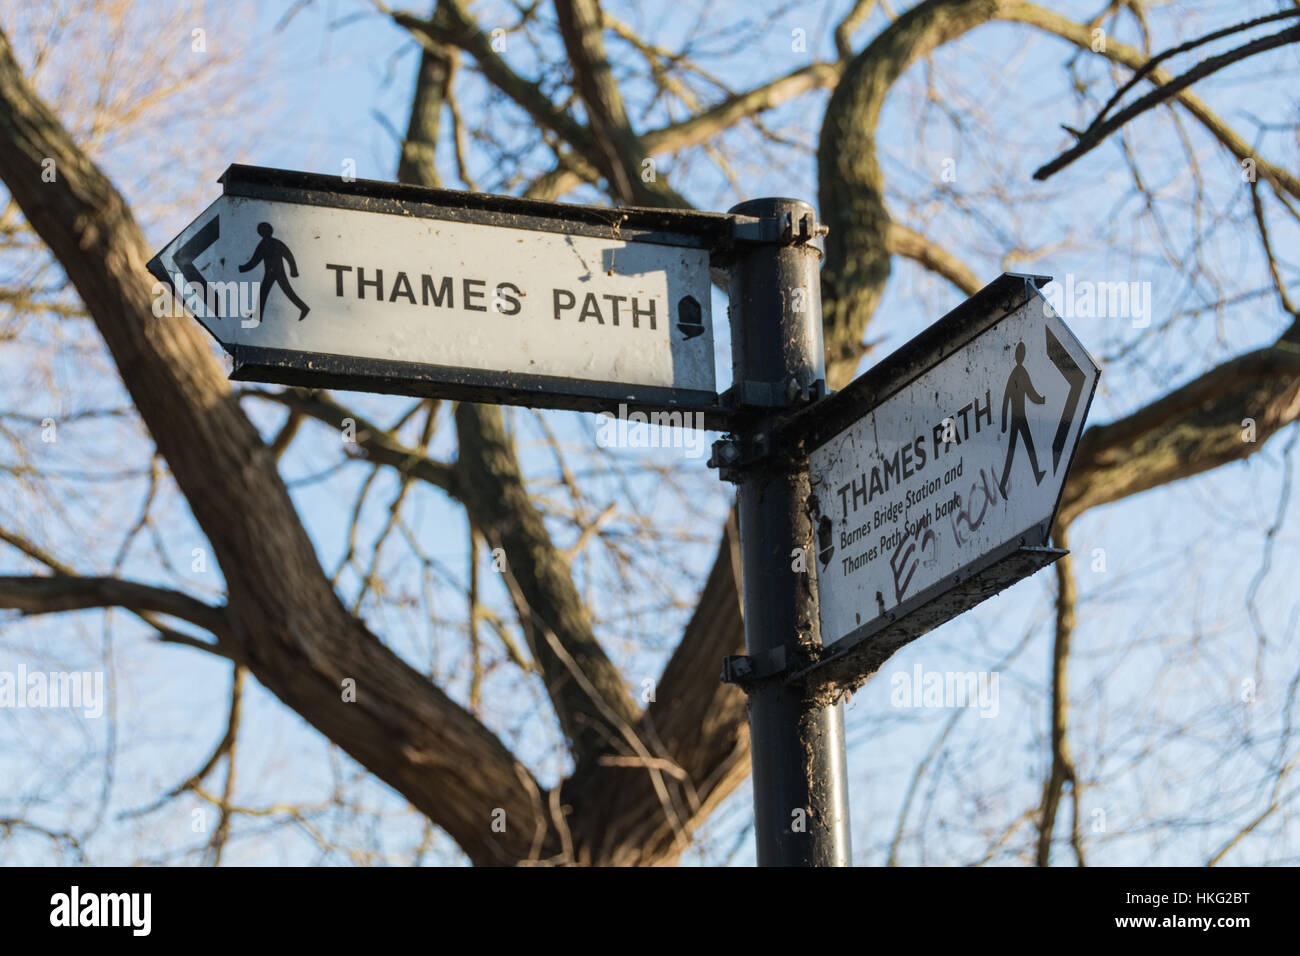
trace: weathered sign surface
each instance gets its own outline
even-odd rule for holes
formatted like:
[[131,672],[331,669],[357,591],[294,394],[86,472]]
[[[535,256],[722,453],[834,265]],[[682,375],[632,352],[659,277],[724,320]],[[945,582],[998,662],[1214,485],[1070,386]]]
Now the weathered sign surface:
[[810,457],[823,646],[831,645],[863,629],[878,628],[917,595],[940,593],[947,582],[954,585],[980,561],[1017,547],[1045,545],[1071,459],[1097,380],[1098,366],[1044,299],[1035,292],[1008,314],[868,408],[860,418],[812,450]]
[[[394,186],[233,166],[223,178],[226,192],[153,259],[150,268],[234,357],[236,378],[522,402],[539,406],[584,407],[583,399],[650,405],[706,406],[716,403],[709,239],[669,220],[667,228],[646,227],[639,212],[581,207]],[[697,214],[680,220],[713,228],[712,218]]]

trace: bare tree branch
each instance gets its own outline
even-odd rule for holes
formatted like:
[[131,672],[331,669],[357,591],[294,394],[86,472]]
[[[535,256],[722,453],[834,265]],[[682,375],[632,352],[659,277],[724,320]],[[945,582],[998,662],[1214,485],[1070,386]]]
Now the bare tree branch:
[[852,375],[864,351],[862,343],[865,330],[879,302],[890,273],[890,216],[884,202],[884,180],[876,154],[875,131],[888,90],[909,66],[933,50],[993,18],[1003,4],[997,0],[925,0],[890,24],[849,64],[828,105],[818,148],[819,209],[830,231],[826,239],[826,258],[822,272],[823,318],[828,384],[840,389]]
[[[551,832],[529,774],[490,731],[379,641],[342,606],[319,562],[268,450],[230,392],[205,336],[193,322],[152,317],[147,245],[124,200],[101,170],[82,152],[22,75],[6,36],[0,32],[0,174],[27,219],[59,261],[94,318],[134,402],[215,553],[227,582],[230,632],[243,660],[263,685],[444,828],[478,862],[514,862],[531,852],[534,831]],[[492,808],[502,809],[517,824],[500,833],[491,828]],[[42,161],[51,158],[59,171],[56,182],[42,181]],[[356,700],[345,699],[345,681],[356,682]]]
[[0,576],[0,607],[21,611],[26,616],[97,608],[118,607],[135,611],[162,613],[189,622],[210,632],[223,644],[231,640],[231,627],[224,608],[214,607],[178,591],[110,577],[55,576]]
[[[733,512],[726,523],[719,552],[689,624],[654,688],[654,697],[636,728],[639,735],[654,742],[657,750],[680,768],[685,778],[665,780],[678,804],[691,808],[681,823],[689,833],[749,775],[749,739],[745,695],[738,689],[717,679],[723,656],[743,650],[743,624],[739,594],[739,541]],[[675,862],[680,852],[672,826],[662,813],[653,782],[647,774],[601,765],[581,768],[564,784],[564,800],[573,805],[572,823],[578,858],[604,859],[616,864],[661,864]]]
[[[1075,624],[1075,606],[1077,602],[1077,587],[1073,574],[1073,560],[1067,555],[1056,563],[1055,570],[1058,584],[1055,611],[1055,632],[1052,655],[1052,688],[1050,711],[1051,764],[1045,784],[1038,822],[1039,836],[1036,853],[1037,865],[1043,867],[1050,865],[1052,839],[1060,800],[1065,784],[1069,784],[1075,799],[1072,843],[1075,848],[1079,865],[1083,865],[1083,854],[1078,839],[1078,781],[1067,740],[1069,702],[1068,687],[1068,670],[1071,639]],[[1064,527],[1057,527],[1055,537],[1057,547],[1067,548]]]
[[684,120],[642,134],[641,142],[648,155],[673,152],[700,144],[744,120],[771,109],[810,91],[835,86],[842,74],[842,67],[838,64],[817,62],[799,68],[740,93],[736,93]]
[[[505,433],[499,407],[460,404],[455,412],[461,449],[458,464],[466,479],[461,484],[462,496],[478,530],[494,549],[500,548],[508,565],[507,575],[515,585],[517,610],[533,656],[539,665],[558,718],[578,763],[595,757],[620,735],[617,723],[634,724],[639,716],[629,697],[622,676],[596,640],[585,605],[574,586],[568,563],[552,542],[543,519],[529,495],[512,445]],[[572,658],[583,678],[577,681],[565,658]],[[606,715],[607,710],[618,716],[615,722]],[[559,650],[546,637],[552,634]]]
[[459,498],[460,480],[456,466],[437,461],[397,441],[389,431],[373,423],[358,413],[341,405],[328,394],[291,388],[276,392],[252,388],[241,391],[241,396],[255,397],[283,405],[295,413],[309,417],[338,430],[341,436],[350,423],[355,432],[355,445],[372,464],[387,466],[439,488],[454,498]]
[[[436,152],[440,129],[440,119],[443,106],[449,103],[457,62],[457,51],[448,45],[430,40],[422,44],[420,60],[408,123],[399,162],[399,180],[425,182],[434,187],[441,185],[436,166]],[[434,19],[440,15],[435,8]]]
[[886,238],[886,245],[891,255],[899,255],[912,260],[947,280],[968,296],[973,295],[984,285],[971,269],[945,248],[911,229],[895,222],[890,222]]
[[[1253,160],[1259,177],[1269,182],[1279,191],[1300,199],[1300,179],[1288,171],[1256,156],[1254,149],[1246,142],[1189,89],[1182,89],[1173,97],[1240,161]],[[1023,23],[1056,35],[1087,51],[1092,51],[1092,31],[1090,27],[1028,2],[1003,4],[999,12],[1000,19]],[[1143,52],[1108,37],[1104,48],[1098,54],[1135,70],[1141,69],[1149,58]],[[1147,78],[1152,82],[1167,85],[1174,77],[1159,68],[1148,71]]]
[[390,13],[394,22],[408,31],[423,44],[440,52],[447,45],[457,47],[472,57],[489,82],[508,96],[536,122],[557,135],[594,165],[598,165],[598,150],[588,130],[550,100],[536,83],[518,75],[493,48],[490,36],[485,34],[460,0],[439,0],[437,14],[427,21],[403,12]]
[[836,48],[842,61],[852,58],[852,39],[854,34],[866,21],[874,10],[876,5],[876,0],[855,0],[854,5],[837,26],[834,33]]
[[1034,179],[1045,180],[1100,145],[1109,135],[1137,116],[1161,104],[1194,83],[1236,62],[1279,47],[1300,41],[1300,26],[1294,26],[1254,40],[1228,52],[1206,59],[1183,74],[1158,87],[1107,119],[1101,118],[1105,111],[1081,134],[1075,145],[1034,172]]
[[574,84],[585,105],[599,166],[608,181],[612,193],[625,201],[653,205],[660,205],[658,193],[648,188],[638,175],[643,151],[629,123],[622,95],[610,69],[603,44],[601,11],[596,0],[554,0],[557,19],[574,77]]
[[1274,345],[1233,358],[1117,421],[1087,429],[1081,439],[1062,496],[1058,521],[1065,527],[1085,510],[1248,457],[1280,429],[1295,422],[1300,413],[1300,349],[1293,325],[1290,338],[1283,336]]

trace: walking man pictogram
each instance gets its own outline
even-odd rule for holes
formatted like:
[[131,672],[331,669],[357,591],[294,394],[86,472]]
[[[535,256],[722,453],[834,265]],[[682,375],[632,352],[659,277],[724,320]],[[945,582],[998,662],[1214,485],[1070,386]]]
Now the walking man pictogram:
[[1016,364],[1009,376],[1004,394],[1001,429],[1004,433],[1008,430],[1007,414],[1008,404],[1012,409],[1011,432],[1005,464],[999,487],[1003,497],[1007,498],[1006,487],[1014,457],[1018,435],[1022,438],[1034,472],[1036,484],[1040,484],[1046,473],[1038,467],[1033,441],[1026,418],[1025,407],[1026,398],[1036,404],[1045,404],[1045,397],[1037,393],[1023,364],[1026,353],[1025,343],[1019,342],[1016,348]]
[[290,276],[297,277],[298,273],[295,260],[286,244],[273,237],[273,227],[267,222],[258,223],[257,231],[263,238],[257,245],[250,261],[238,267],[240,272],[247,272],[261,262],[264,266],[264,275],[260,285],[259,320],[264,317],[266,303],[272,287],[278,284],[290,301],[300,308],[299,320],[304,319],[310,311],[309,306],[295,294],[285,274],[285,264],[287,260]]

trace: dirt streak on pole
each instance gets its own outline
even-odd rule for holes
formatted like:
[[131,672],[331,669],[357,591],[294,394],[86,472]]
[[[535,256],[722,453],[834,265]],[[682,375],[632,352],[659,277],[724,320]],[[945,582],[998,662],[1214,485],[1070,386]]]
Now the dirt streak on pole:
[[847,866],[851,859],[849,835],[842,705],[822,707],[800,688],[783,682],[790,666],[807,657],[807,649],[820,643],[819,616],[812,567],[817,548],[808,510],[809,478],[807,458],[775,453],[768,436],[773,416],[825,394],[819,268],[821,253],[812,240],[817,234],[815,214],[806,202],[788,199],[757,199],[732,208],[731,214],[760,219],[763,241],[743,244],[730,270],[730,300],[735,401],[742,410],[728,454],[735,466],[727,471],[737,485],[747,658],[728,661],[729,675],[748,692],[758,864],[765,866]]

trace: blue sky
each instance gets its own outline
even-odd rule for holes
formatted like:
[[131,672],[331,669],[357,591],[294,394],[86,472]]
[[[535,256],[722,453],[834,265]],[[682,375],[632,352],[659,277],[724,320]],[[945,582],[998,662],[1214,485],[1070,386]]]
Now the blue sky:
[[[1071,99],[1066,45],[1018,26],[996,23],[940,50],[894,89],[881,121],[881,158],[896,218],[946,244],[985,280],[1007,270],[1151,283],[1155,313],[1149,329],[1119,319],[1066,319],[1105,369],[1089,421],[1110,421],[1228,357],[1270,341],[1283,328],[1254,234],[1239,226],[1250,206],[1233,162],[1187,122],[1204,186],[1198,191],[1165,116],[1140,121],[1130,141],[1145,180],[1163,201],[1158,222],[1131,193],[1117,141],[1040,185],[1028,176],[1069,140],[1058,124],[1085,122],[1097,105]],[[1081,597],[1071,676],[1074,756],[1088,785],[1082,808],[1096,862],[1201,863],[1268,802],[1269,768],[1296,753],[1283,729],[1296,659],[1296,521],[1287,511],[1256,595],[1258,629],[1245,604],[1265,561],[1265,537],[1293,480],[1283,452],[1289,431],[1244,463],[1088,513],[1070,530]],[[1005,828],[1016,850],[1028,839],[1016,818],[1036,801],[1044,772],[1053,574],[1048,570],[906,648],[846,705],[855,862],[884,863],[917,766],[923,762],[897,855],[902,862],[973,863]],[[350,160],[361,178],[392,179],[419,52],[406,35],[363,3],[310,3],[281,24],[289,4],[258,4],[245,33],[209,32],[209,50],[252,48],[235,62],[252,79],[217,117],[178,108],[167,144],[111,143],[101,158],[138,209],[152,243],[161,247],[220,191],[215,179],[230,161],[338,174]],[[46,820],[85,826],[101,811],[109,823],[87,849],[98,862],[123,862],[203,841],[188,831],[196,801],[186,797],[151,815],[117,817],[149,803],[193,771],[223,730],[229,669],[192,651],[154,646],[130,619],[102,614],[7,624],[0,634],[0,667],[114,662],[116,730],[56,713],[0,713],[0,765],[14,785],[0,795],[0,811],[35,805]],[[611,455],[632,474],[625,481],[607,471],[590,480],[592,501],[636,505],[651,522],[678,523],[688,497],[698,541],[673,544],[633,594],[599,561],[579,561],[575,573],[632,688],[663,666],[710,563],[730,490],[702,465],[669,449]],[[15,488],[4,522],[29,529],[89,573],[112,560],[111,548],[82,549],[92,526],[125,526],[145,493],[143,478],[104,482],[115,462],[139,462],[139,430],[93,420],[67,426],[55,448],[30,447],[34,461],[98,480],[68,483],[53,502]],[[665,17],[649,4],[611,4],[609,9],[669,48],[686,36],[712,38],[709,68],[737,88],[831,54],[830,33],[844,3],[781,8],[749,43],[727,45],[728,26],[747,16],[745,4],[696,4]],[[245,806],[322,803],[338,782],[366,777],[267,693],[249,692],[237,793]],[[411,531],[447,573],[432,586],[441,617],[432,620],[392,602],[365,607],[363,617],[413,663],[433,671],[462,700],[467,686],[452,578],[465,572],[463,513],[432,492],[412,502]],[[1272,161],[1295,167],[1294,123],[1296,54],[1285,51],[1234,67],[1200,92]],[[740,192],[702,155],[667,163],[665,176],[700,208],[721,210],[744,198],[778,194],[817,200],[814,158],[796,147],[757,148],[748,132],[729,138]],[[328,570],[339,560],[363,470],[341,463],[337,434],[310,426],[282,467]],[[44,387],[17,370],[2,391],[11,409],[35,391],[58,412],[121,404],[120,388],[91,337],[78,337],[72,350],[56,336],[25,347],[53,356],[56,385]],[[498,673],[487,682],[488,720],[548,784],[566,769],[540,689]],[[961,300],[946,282],[899,261],[867,338],[880,341],[865,363],[882,357]],[[348,785],[360,811],[323,810],[315,821],[333,843],[367,842],[396,853],[419,842],[419,819],[374,782]],[[998,672],[998,716],[891,705],[891,679],[916,668]],[[217,571],[191,573],[190,554],[204,544],[180,502],[164,493],[159,549],[176,565],[175,578],[145,546],[127,556],[125,572],[219,594]],[[229,859],[240,862],[347,862],[302,826],[249,820]],[[690,862],[753,862],[747,783],[715,814]],[[1179,3],[1151,15],[1159,46],[1192,36],[1268,4]],[[526,122],[468,82],[461,103],[469,123],[489,123],[506,142],[532,142]],[[1277,814],[1231,860],[1296,862],[1298,834]],[[778,107],[764,122],[814,147],[826,93]],[[532,412],[511,412],[528,473],[549,482],[555,469]],[[544,416],[564,444],[588,452],[595,444],[595,419],[573,413]],[[383,421],[395,418],[408,402],[347,394],[342,400]],[[483,189],[504,188],[506,173],[476,146],[471,171]],[[381,474],[363,527],[376,533],[396,482]],[[417,591],[427,583],[409,560],[390,559],[390,586]],[[23,861],[50,860],[48,845],[32,839],[1,844]],[[280,411],[250,401],[245,406],[269,435],[279,426]],[[1181,318],[1209,304],[1216,281],[1242,301]],[[1273,215],[1287,270],[1297,230]],[[455,847],[437,835],[428,860],[457,862]],[[431,452],[454,455],[452,428],[444,422]],[[647,464],[668,467],[686,490],[681,496]],[[666,612],[650,602],[668,590],[685,598]],[[5,573],[31,570],[11,552],[0,552]],[[189,40],[180,32],[155,39],[181,54]],[[1052,7],[1082,19],[1095,7],[1067,2]],[[667,119],[661,105],[636,118],[648,127]],[[884,24],[878,13],[858,36],[858,48]],[[794,30],[806,30],[809,53],[790,49]],[[1254,703],[1239,700],[1246,679],[1257,681]],[[951,186],[938,175],[948,159],[959,172]],[[1105,68],[1081,62],[1080,75],[1101,79]],[[3,360],[9,370],[34,367],[27,356]],[[570,544],[574,528],[555,521],[557,539]],[[482,4],[482,23],[492,24],[500,5]],[[456,186],[453,162],[442,156],[446,185]],[[600,201],[590,190],[568,198]]]

